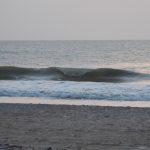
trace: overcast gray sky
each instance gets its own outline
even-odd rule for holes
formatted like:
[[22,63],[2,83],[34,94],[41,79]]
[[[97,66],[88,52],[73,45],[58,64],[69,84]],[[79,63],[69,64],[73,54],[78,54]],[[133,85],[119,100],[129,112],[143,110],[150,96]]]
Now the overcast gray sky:
[[150,0],[0,0],[0,40],[104,40],[111,39],[109,40],[122,39],[150,39]]

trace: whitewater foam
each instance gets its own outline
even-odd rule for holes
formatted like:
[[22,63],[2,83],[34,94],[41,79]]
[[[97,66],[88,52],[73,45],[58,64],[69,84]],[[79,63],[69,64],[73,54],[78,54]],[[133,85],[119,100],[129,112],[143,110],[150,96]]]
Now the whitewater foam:
[[105,100],[103,99],[110,100],[127,100],[134,101],[139,100],[144,101],[149,101],[150,99],[150,85],[145,83],[121,83],[117,84],[111,83],[82,82],[62,81],[46,81],[42,80],[44,81],[1,81],[0,92],[0,96],[15,97],[48,97],[53,98],[74,99],[92,99]]

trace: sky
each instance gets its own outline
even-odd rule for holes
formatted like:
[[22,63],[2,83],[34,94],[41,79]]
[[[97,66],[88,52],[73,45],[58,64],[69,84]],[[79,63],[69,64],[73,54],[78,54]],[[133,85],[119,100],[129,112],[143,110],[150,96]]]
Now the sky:
[[0,40],[150,40],[150,0],[0,0]]

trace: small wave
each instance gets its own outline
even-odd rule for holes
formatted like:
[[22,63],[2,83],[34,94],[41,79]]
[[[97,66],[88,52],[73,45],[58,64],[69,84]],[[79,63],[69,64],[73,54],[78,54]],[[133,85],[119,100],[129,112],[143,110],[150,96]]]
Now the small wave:
[[1,66],[0,69],[0,80],[41,80],[45,79],[43,80],[70,81],[81,81],[100,82],[124,82],[131,81],[136,79],[137,80],[143,79],[142,77],[150,79],[150,75],[148,74],[143,74],[125,70],[108,68],[91,69],[87,69],[69,68],[50,67],[48,68],[25,68],[9,66]]
[[50,77],[46,79],[56,79],[56,81],[59,77],[60,78],[64,76],[63,72],[62,72],[58,69],[53,67],[49,68],[38,68],[40,69],[34,68],[23,68],[19,67],[5,66],[1,66],[0,69],[0,80],[11,80],[28,79],[37,79],[37,77]]

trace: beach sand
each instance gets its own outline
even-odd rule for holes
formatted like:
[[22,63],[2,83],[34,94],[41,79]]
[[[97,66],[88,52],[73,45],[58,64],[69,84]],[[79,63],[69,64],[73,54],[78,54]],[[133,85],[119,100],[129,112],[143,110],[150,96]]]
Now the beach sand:
[[0,149],[7,150],[18,150],[22,149],[27,150],[89,150],[150,150],[150,108],[142,108],[120,107],[113,107],[91,106],[73,106],[61,105],[23,104],[0,104]]

